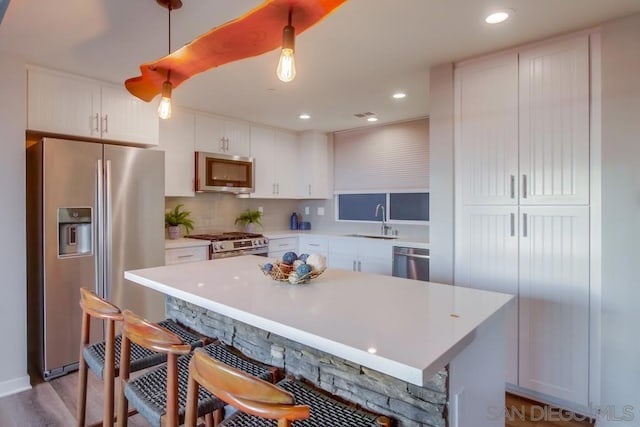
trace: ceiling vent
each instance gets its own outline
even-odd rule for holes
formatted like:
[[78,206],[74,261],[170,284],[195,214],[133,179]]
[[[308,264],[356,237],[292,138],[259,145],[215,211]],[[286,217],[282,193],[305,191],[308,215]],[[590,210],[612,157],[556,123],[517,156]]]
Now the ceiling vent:
[[362,118],[373,116],[375,116],[375,113],[369,112],[365,112],[363,113],[358,113],[354,114],[355,117]]

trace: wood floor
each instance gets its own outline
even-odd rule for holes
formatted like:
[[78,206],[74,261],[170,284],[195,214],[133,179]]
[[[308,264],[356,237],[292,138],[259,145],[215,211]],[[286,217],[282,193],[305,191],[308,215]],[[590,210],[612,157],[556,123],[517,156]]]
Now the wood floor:
[[505,411],[505,421],[506,427],[593,427],[594,423],[587,420],[583,420],[582,416],[565,411],[560,412],[559,410],[541,404],[518,396],[507,393],[506,398]]
[[[36,385],[30,390],[0,399],[0,427],[40,427],[44,426],[59,427],[74,426],[76,410],[77,372],[48,382],[44,382]],[[584,421],[559,421],[558,411],[547,411],[546,421],[544,415],[544,406],[537,403],[507,393],[506,406],[506,427],[593,427],[592,423]],[[87,415],[87,425],[101,420],[102,410],[102,382],[89,372]],[[147,426],[146,420],[138,414],[129,419],[129,427],[140,427]],[[571,418],[565,415],[565,419]]]
[[[26,391],[0,399],[0,427],[40,427],[45,426],[58,427],[70,427],[75,425],[76,421],[77,395],[77,387],[78,377],[77,372],[53,380],[49,382],[42,382],[33,386],[31,390]],[[88,376],[86,425],[92,424],[102,419],[102,381],[97,379],[89,370]],[[149,425],[142,416],[136,415],[129,418],[128,425],[132,427],[145,427]],[[116,394],[118,389],[116,384]]]

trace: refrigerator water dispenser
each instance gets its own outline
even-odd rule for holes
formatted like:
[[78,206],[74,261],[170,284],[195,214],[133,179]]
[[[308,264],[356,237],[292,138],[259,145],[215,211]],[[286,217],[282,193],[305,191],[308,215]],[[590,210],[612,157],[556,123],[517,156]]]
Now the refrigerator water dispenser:
[[91,208],[87,207],[67,207],[58,209],[58,254],[60,257],[71,256],[92,255],[92,215]]

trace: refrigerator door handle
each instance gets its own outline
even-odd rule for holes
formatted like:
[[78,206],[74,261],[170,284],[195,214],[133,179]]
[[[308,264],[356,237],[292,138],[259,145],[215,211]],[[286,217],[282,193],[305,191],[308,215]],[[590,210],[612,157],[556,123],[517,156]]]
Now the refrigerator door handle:
[[105,226],[104,253],[105,251],[104,262],[104,295],[107,300],[111,300],[111,285],[112,259],[112,196],[111,173],[111,160],[105,160],[105,204],[104,208]]
[[99,295],[104,295],[104,256],[102,248],[102,243],[104,240],[104,218],[103,214],[104,200],[104,181],[103,164],[102,160],[97,160],[96,173],[96,209],[94,213],[96,220],[96,242],[94,243],[95,247],[95,292]]

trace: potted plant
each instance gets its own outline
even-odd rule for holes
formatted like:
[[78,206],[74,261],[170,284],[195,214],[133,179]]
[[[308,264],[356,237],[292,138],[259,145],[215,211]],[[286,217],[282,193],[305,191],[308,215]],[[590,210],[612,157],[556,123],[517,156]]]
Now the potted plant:
[[168,230],[169,239],[176,239],[180,237],[180,226],[184,227],[186,233],[188,234],[193,228],[193,220],[189,218],[191,212],[183,209],[183,204],[179,204],[172,210],[170,209],[165,212],[165,225]]
[[240,224],[247,232],[253,232],[253,224],[261,225],[262,211],[248,209],[240,214],[235,220],[236,225]]

